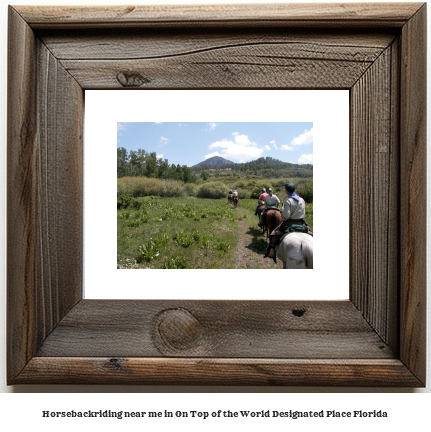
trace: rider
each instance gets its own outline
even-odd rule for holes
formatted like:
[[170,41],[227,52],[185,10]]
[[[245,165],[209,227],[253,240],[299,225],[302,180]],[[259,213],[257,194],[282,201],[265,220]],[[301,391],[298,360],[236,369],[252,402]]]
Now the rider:
[[265,188],[262,188],[261,194],[258,199],[258,203],[255,211],[255,215],[257,215],[258,210],[261,205],[264,204],[265,197],[268,195]]
[[238,197],[238,193],[235,189],[233,192],[233,197],[235,197],[233,198]]
[[285,199],[282,214],[282,223],[274,230],[274,234],[270,236],[270,241],[265,256],[275,259],[275,247],[282,235],[286,232],[308,232],[309,230],[307,225],[304,220],[305,214],[305,202],[295,191],[296,189],[294,184],[289,182],[285,186],[285,190],[288,197]]
[[268,188],[268,193],[265,198],[264,201],[266,207],[265,208],[262,212],[260,216],[260,219],[258,225],[261,229],[262,227],[264,218],[263,217],[266,212],[270,209],[278,209],[280,202],[279,198],[275,195],[273,195],[273,191],[272,188]]

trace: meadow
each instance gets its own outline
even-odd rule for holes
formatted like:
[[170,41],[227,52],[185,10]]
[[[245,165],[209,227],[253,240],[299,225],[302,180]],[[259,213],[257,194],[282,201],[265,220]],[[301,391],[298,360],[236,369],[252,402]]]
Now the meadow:
[[[117,202],[117,268],[137,269],[141,268],[164,269],[182,269],[187,268],[206,269],[259,268],[274,268],[272,261],[262,258],[268,241],[257,226],[258,218],[254,215],[257,199],[240,199],[239,206],[235,209],[225,198],[200,198],[192,196],[168,197],[134,197],[130,195],[119,195]],[[313,204],[307,204],[306,221],[312,230]],[[242,259],[246,251],[249,256],[247,259]]]

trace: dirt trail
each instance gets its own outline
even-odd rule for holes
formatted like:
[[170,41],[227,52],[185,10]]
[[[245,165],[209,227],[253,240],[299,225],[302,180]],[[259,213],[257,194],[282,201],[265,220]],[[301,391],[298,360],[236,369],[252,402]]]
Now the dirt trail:
[[[264,258],[265,251],[252,245],[253,236],[259,239],[262,245],[264,241],[267,242],[266,233],[264,237],[261,230],[257,226],[258,220],[256,216],[252,223],[248,219],[243,219],[238,222],[238,232],[239,236],[235,259],[236,264],[235,268],[242,269],[267,269],[282,269],[282,264],[279,259],[275,265],[273,260],[268,258]],[[237,209],[239,216],[243,216],[248,213],[247,210],[238,207]]]

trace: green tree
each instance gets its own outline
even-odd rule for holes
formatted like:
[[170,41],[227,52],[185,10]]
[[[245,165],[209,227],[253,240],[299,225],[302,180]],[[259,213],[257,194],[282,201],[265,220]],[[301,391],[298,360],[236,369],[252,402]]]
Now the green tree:
[[157,171],[157,157],[155,152],[146,155],[145,162],[145,167],[144,176],[152,178],[156,177]]
[[119,147],[121,148],[117,148],[117,177],[119,178],[128,175],[128,154],[127,150],[123,147]]

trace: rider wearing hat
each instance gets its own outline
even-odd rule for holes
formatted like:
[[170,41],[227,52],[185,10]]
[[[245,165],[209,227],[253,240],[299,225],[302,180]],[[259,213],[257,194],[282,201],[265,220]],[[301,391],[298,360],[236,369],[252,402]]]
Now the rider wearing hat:
[[300,196],[296,194],[295,189],[296,189],[294,184],[289,182],[285,186],[285,190],[288,196],[285,200],[282,215],[282,220],[287,223],[287,226],[291,225],[291,222],[295,221],[296,222],[300,221],[304,222],[305,212],[305,201]]
[[284,202],[282,214],[282,224],[274,230],[274,234],[270,235],[270,240],[265,257],[269,257],[275,259],[275,247],[282,235],[286,232],[309,232],[308,227],[304,220],[305,214],[305,201],[300,196],[296,194],[295,189],[296,189],[294,184],[289,182],[285,184],[285,190],[287,195],[288,195]]

